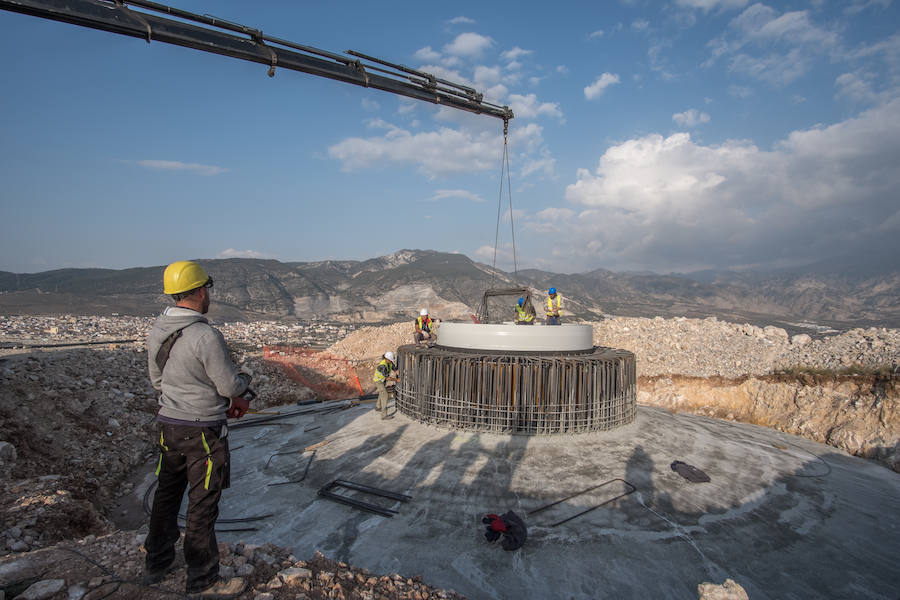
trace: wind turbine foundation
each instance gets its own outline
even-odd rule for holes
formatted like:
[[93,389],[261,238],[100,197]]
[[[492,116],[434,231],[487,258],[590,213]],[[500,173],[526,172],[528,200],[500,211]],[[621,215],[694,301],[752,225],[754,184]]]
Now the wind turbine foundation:
[[[439,329],[435,347],[408,345],[399,348],[396,404],[399,411],[413,419],[445,428],[498,433],[545,434],[582,433],[612,429],[633,422],[636,412],[636,376],[635,355],[629,351],[591,345],[591,325],[531,326],[444,323]],[[458,347],[468,339],[475,348]],[[553,345],[564,349],[552,350]],[[444,345],[449,341],[457,346]]]

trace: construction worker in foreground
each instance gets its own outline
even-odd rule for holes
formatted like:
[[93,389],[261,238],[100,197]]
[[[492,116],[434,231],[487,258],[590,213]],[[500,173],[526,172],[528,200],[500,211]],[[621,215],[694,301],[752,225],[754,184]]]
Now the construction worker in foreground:
[[382,359],[377,365],[374,373],[373,380],[378,394],[378,398],[376,402],[376,410],[380,410],[382,420],[393,418],[393,415],[388,416],[387,409],[389,394],[386,385],[386,380],[395,381],[398,379],[391,375],[397,370],[394,361],[394,353],[389,351],[383,354]]
[[534,320],[536,315],[533,307],[530,302],[526,305],[524,297],[520,297],[515,308],[516,313],[515,316],[515,325],[533,325]]
[[546,304],[546,325],[560,325],[560,311],[562,307],[562,296],[558,294],[555,286],[548,289],[548,296]]
[[414,338],[417,345],[423,342],[431,346],[436,340],[436,334],[437,324],[441,319],[430,319],[427,308],[420,309],[420,315],[416,320],[414,325],[415,329]]
[[153,387],[160,391],[157,436],[160,454],[157,466],[158,485],[154,498],[148,533],[144,545],[146,552],[143,583],[149,585],[162,581],[168,573],[176,569],[175,543],[180,537],[177,519],[185,488],[189,486],[184,541],[184,558],[187,565],[186,592],[193,598],[231,598],[240,595],[246,586],[243,578],[221,579],[219,575],[219,553],[214,527],[219,513],[218,504],[223,489],[230,486],[230,458],[227,437],[226,417],[240,418],[247,412],[253,393],[249,388],[251,376],[237,371],[221,333],[210,325],[204,315],[209,309],[212,280],[200,265],[191,261],[179,261],[169,265],[164,272],[164,292],[175,300],[176,305],[165,309],[155,322],[147,340],[149,374]]

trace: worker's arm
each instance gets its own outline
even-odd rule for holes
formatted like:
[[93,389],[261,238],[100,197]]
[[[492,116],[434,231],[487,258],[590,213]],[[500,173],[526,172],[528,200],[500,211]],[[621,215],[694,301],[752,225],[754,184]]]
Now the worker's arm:
[[248,374],[240,373],[232,361],[222,333],[210,326],[202,335],[197,344],[197,354],[205,369],[207,375],[215,386],[218,394],[226,398],[233,398],[241,396],[247,391],[251,378]]

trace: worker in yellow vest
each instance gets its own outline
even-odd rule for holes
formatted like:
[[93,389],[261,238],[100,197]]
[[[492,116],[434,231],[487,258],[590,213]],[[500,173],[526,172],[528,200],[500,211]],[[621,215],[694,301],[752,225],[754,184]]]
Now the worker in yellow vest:
[[557,290],[554,286],[548,289],[548,296],[546,304],[546,325],[560,325],[560,311],[562,307],[562,295],[557,293]]
[[524,297],[520,297],[515,308],[516,313],[515,318],[515,323],[518,325],[533,325],[534,319],[536,315],[533,307],[530,302],[526,306]]
[[378,398],[376,402],[376,410],[380,410],[382,420],[393,418],[393,415],[388,416],[387,409],[389,394],[386,385],[386,381],[395,381],[398,379],[392,375],[397,369],[394,360],[394,353],[389,351],[383,354],[382,359],[376,367],[373,378],[373,382],[378,393]]
[[423,308],[420,312],[420,316],[414,321],[414,339],[417,346],[423,342],[430,346],[436,341],[436,334],[437,326],[441,319],[434,319],[430,318],[427,308]]

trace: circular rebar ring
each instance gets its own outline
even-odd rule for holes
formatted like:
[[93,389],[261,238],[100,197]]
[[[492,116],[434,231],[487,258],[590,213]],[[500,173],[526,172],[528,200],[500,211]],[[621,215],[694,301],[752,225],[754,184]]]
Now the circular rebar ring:
[[624,350],[596,346],[587,353],[505,353],[477,354],[440,347],[426,348],[409,345],[399,347],[396,403],[398,411],[416,420],[447,428],[502,433],[547,434],[592,432],[610,429],[633,422],[636,412],[636,371],[634,354]]

